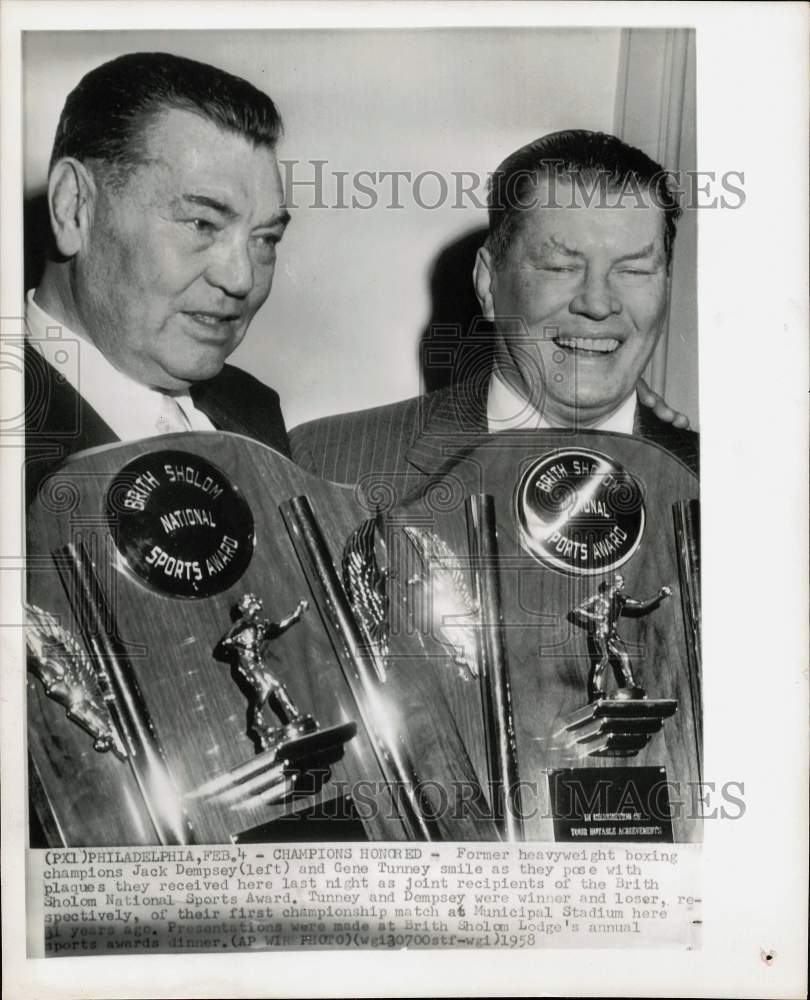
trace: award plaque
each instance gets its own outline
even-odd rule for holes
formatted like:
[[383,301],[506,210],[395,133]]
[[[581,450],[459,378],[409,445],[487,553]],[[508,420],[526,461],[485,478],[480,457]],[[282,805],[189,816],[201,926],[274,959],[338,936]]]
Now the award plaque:
[[29,778],[32,803],[50,845],[172,844],[273,841],[287,838],[417,840],[697,840],[700,818],[675,809],[700,777],[700,607],[697,479],[677,458],[642,439],[598,432],[539,431],[490,435],[448,446],[446,465],[420,489],[398,500],[393,489],[367,493],[315,479],[269,448],[236,435],[184,433],[98,449],[74,457],[44,482],[30,513],[27,594]]
[[29,781],[33,807],[52,846],[218,843],[302,839],[494,839],[494,825],[485,815],[465,819],[449,808],[458,787],[473,801],[483,798],[471,761],[439,685],[431,671],[413,673],[388,660],[385,602],[361,535],[354,545],[353,571],[340,577],[346,543],[369,516],[353,490],[320,481],[263,445],[235,435],[190,432],[92,450],[75,456],[45,481],[30,512],[27,593]]
[[[385,539],[389,579],[433,581],[402,593],[399,610],[389,612],[425,657],[448,664],[439,674],[502,839],[693,841],[700,836],[700,817],[674,811],[675,803],[689,800],[689,786],[700,779],[699,594],[694,523],[698,484],[694,474],[662,448],[641,439],[593,431],[546,431],[497,434],[467,441],[420,493],[390,507],[377,530]],[[448,503],[450,475],[455,501]]]

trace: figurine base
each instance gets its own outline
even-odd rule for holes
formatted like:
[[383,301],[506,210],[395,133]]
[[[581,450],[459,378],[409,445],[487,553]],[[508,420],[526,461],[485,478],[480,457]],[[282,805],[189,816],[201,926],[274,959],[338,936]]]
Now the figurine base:
[[253,730],[258,741],[261,751],[273,750],[298,739],[300,737],[318,731],[318,724],[312,716],[306,715],[280,727],[275,727],[264,730]]
[[633,757],[649,743],[653,735],[662,728],[664,720],[674,714],[679,704],[675,699],[649,699],[633,696],[633,689],[621,689],[616,697],[602,698],[588,704],[563,720],[563,726],[554,736],[565,741],[565,747],[575,750],[582,757]]
[[[354,737],[357,731],[357,724],[352,721],[321,730],[313,718],[308,716],[273,731],[275,738],[269,747],[254,757],[205,783],[194,791],[188,798],[216,798],[234,808],[242,808],[248,803],[271,804],[282,801],[299,789],[299,778],[318,768],[319,786],[329,777],[329,766],[342,757],[345,743]],[[306,794],[313,794],[318,789],[314,787],[306,789]]]

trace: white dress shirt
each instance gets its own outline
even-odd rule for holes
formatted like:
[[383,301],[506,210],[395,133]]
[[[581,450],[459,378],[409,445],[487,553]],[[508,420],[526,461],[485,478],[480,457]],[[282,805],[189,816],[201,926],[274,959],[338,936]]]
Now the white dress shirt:
[[[553,427],[540,412],[509,386],[495,365],[489,383],[487,402],[487,414],[488,428],[490,432],[523,429],[548,429]],[[633,434],[637,402],[635,393],[631,393],[618,408],[601,422],[587,429]]]
[[26,298],[26,330],[30,343],[69,383],[99,415],[122,441],[138,440],[177,430],[211,431],[215,429],[208,417],[196,408],[188,392],[174,393],[162,392],[139,383],[113,366],[97,347],[87,339],[73,332],[47,314],[34,300],[34,291],[29,291]]

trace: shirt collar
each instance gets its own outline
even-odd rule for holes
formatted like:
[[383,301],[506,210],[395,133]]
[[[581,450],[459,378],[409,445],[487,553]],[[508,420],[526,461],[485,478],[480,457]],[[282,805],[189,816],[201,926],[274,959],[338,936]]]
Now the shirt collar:
[[[48,314],[34,299],[33,289],[26,296],[26,328],[30,343],[90,405],[123,442],[163,434],[160,418],[165,411],[165,394],[140,383],[116,368],[92,342],[71,330]],[[171,395],[180,407],[192,430],[213,430],[213,426],[206,416],[195,407],[188,392]]]
[[[548,429],[553,427],[538,410],[530,404],[511,387],[503,377],[496,364],[492,369],[487,400],[487,425],[491,433],[508,430],[531,429]],[[589,429],[628,434],[633,434],[636,411],[636,395],[632,392],[620,406],[600,422]]]

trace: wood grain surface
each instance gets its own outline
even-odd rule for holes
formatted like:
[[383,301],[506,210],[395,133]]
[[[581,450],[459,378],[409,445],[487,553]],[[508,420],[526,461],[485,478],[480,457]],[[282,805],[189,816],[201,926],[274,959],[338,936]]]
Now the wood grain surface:
[[[672,503],[698,497],[698,480],[685,466],[660,447],[630,436],[591,432],[543,431],[494,436],[489,442],[449,458],[447,467],[417,495],[388,513],[388,546],[394,560],[408,549],[401,537],[403,525],[418,525],[439,535],[464,562],[467,551],[464,497],[472,492],[493,494],[497,516],[505,626],[527,840],[554,840],[547,777],[551,769],[569,767],[654,766],[663,768],[670,783],[675,841],[692,841],[700,838],[700,820],[693,815],[694,785],[699,779],[699,706],[694,705],[679,586]],[[641,600],[654,596],[663,584],[673,589],[671,597],[645,616],[621,618],[619,628],[638,679],[650,698],[678,699],[678,710],[637,756],[624,759],[580,757],[558,735],[567,716],[587,703],[587,680],[591,663],[587,633],[571,616],[571,611],[596,592],[602,577],[569,575],[542,565],[520,547],[514,513],[514,491],[525,470],[537,459],[557,449],[577,446],[601,452],[619,462],[642,485],[647,525],[639,548],[621,568],[627,595]],[[480,692],[475,682],[465,681],[452,668],[438,671],[440,682],[482,784],[487,782]],[[408,596],[399,594],[403,605],[394,618],[406,621]],[[442,643],[435,631],[429,639],[434,649]]]
[[[657,446],[623,435],[545,431],[508,435],[448,457],[447,468],[414,497],[387,513],[383,525],[390,571],[391,633],[387,683],[380,688],[386,713],[415,763],[425,808],[432,809],[437,838],[456,840],[497,840],[487,805],[487,770],[479,686],[454,660],[454,649],[428,625],[411,586],[415,554],[401,529],[415,525],[438,534],[464,563],[467,547],[464,501],[469,493],[491,493],[495,498],[506,636],[527,839],[553,840],[547,774],[563,767],[658,766],[679,789],[684,808],[673,817],[676,841],[698,840],[701,823],[689,814],[689,783],[698,781],[699,707],[693,703],[672,524],[672,503],[697,497],[698,481],[682,464]],[[197,843],[219,843],[295,811],[363,787],[355,800],[368,838],[397,840],[406,837],[369,736],[361,724],[321,792],[274,805],[251,803],[237,807],[192,797],[203,783],[252,758],[256,748],[248,733],[247,698],[232,666],[213,655],[241,595],[250,590],[264,600],[264,616],[277,620],[290,613],[301,598],[313,599],[278,508],[282,500],[308,495],[337,564],[349,534],[371,511],[354,490],[317,480],[266,447],[237,436],[217,433],[175,435],[83,453],[44,483],[28,522],[28,600],[56,615],[76,635],[78,630],[50,554],[71,539],[88,544]],[[645,617],[623,618],[619,629],[639,678],[651,698],[677,698],[679,709],[641,753],[627,760],[577,757],[557,735],[566,717],[586,702],[590,662],[586,633],[569,613],[598,589],[599,577],[574,577],[542,566],[519,545],[513,508],[514,489],[529,464],[553,450],[578,445],[608,454],[642,484],[647,520],[642,544],[622,569],[628,595],[644,600],[668,584],[673,595]],[[225,592],[205,599],[181,600],[147,589],[121,562],[104,518],[104,497],[113,475],[133,458],[161,449],[180,449],[213,462],[244,495],[256,520],[256,550],[242,578]],[[53,840],[68,845],[151,844],[156,836],[128,764],[93,749],[91,738],[66,718],[64,709],[45,696],[40,681],[28,675],[28,749],[59,833]],[[266,659],[297,703],[324,727],[360,719],[321,616],[313,606],[296,625],[266,647]]]
[[[263,599],[265,616],[277,621],[292,611],[301,598],[312,598],[277,506],[295,495],[308,495],[337,561],[349,534],[367,514],[350,489],[316,480],[267,447],[232,434],[185,434],[85,451],[44,482],[28,520],[28,600],[55,615],[77,636],[78,628],[49,554],[71,541],[82,540],[90,550],[169,767],[197,843],[223,843],[249,829],[346,792],[363,781],[363,793],[356,802],[368,838],[395,840],[405,835],[363,726],[331,769],[331,779],[319,793],[275,805],[248,803],[235,806],[192,797],[200,785],[250,759],[256,752],[248,731],[247,700],[231,666],[213,653],[232,621],[231,610],[248,590]],[[242,493],[254,514],[256,541],[254,554],[242,578],[225,592],[203,599],[178,599],[146,588],[121,561],[104,517],[104,498],[112,477],[131,459],[163,449],[177,449],[202,457],[217,466]],[[156,838],[128,764],[93,749],[91,738],[67,719],[63,708],[45,696],[41,682],[29,675],[28,724],[30,754],[57,824],[61,842],[67,845],[153,844]],[[301,710],[311,713],[323,727],[357,720],[357,709],[316,609],[312,606],[297,625],[265,647],[265,658]],[[445,784],[455,779],[475,785],[475,773],[434,672],[394,670],[382,693],[405,723],[403,739],[420,762],[420,778]],[[441,836],[448,839],[494,839],[492,824],[474,817],[456,818],[439,802]]]

